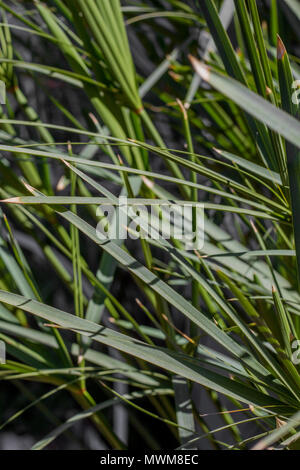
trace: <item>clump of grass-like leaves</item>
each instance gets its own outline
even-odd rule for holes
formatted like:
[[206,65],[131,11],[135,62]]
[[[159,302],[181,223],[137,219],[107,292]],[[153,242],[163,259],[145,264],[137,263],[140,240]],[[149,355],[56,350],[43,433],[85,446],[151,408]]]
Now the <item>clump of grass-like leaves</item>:
[[[188,2],[173,0],[140,2],[113,0],[53,0],[46,3],[36,1],[23,3],[0,1],[0,79],[6,83],[7,103],[0,108],[0,195],[2,199],[0,245],[0,339],[6,344],[7,362],[0,366],[1,388],[17,387],[24,397],[18,409],[9,409],[0,419],[0,432],[22,420],[31,433],[30,408],[37,408],[48,430],[37,439],[32,449],[43,449],[65,432],[71,443],[73,424],[89,418],[108,448],[118,449],[134,448],[134,435],[144,448],[164,448],[155,426],[174,448],[299,448],[300,416],[300,383],[298,350],[300,346],[300,183],[300,135],[298,93],[300,70],[294,51],[299,40],[300,8],[296,0],[263,2],[235,0]],[[120,195],[127,196],[134,202],[178,200],[204,204],[204,245],[202,250],[187,251],[179,240],[116,240],[100,241],[95,231],[102,204],[116,204]],[[116,417],[121,403],[126,410],[124,419],[130,433],[121,434]],[[62,416],[58,401],[67,395],[74,417]],[[219,417],[219,427],[212,427],[207,406]],[[141,56],[151,64],[152,73],[144,73]],[[43,99],[42,105],[27,91],[31,88]],[[114,224],[116,220],[108,220],[102,211],[101,224]],[[63,293],[69,309],[58,299],[57,290]],[[252,423],[251,434],[244,432],[244,423]],[[226,430],[226,442],[219,440],[219,432]],[[201,214],[193,211],[193,225]],[[119,294],[115,285],[122,283]]]

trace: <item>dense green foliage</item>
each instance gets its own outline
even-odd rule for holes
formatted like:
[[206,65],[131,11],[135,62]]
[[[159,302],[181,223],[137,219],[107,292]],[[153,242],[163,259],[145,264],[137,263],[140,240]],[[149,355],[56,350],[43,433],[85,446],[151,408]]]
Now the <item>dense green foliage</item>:
[[[210,0],[184,2],[177,0],[128,1],[110,0],[54,0],[18,2],[0,0],[0,76],[7,88],[7,103],[0,108],[0,191],[1,203],[0,262],[0,339],[6,344],[7,362],[0,366],[1,395],[5,400],[16,387],[23,399],[1,411],[0,430],[15,429],[20,420],[36,438],[34,449],[43,449],[64,433],[70,442],[80,440],[72,425],[88,418],[109,448],[194,448],[237,449],[277,447],[290,449],[299,447],[300,401],[299,349],[300,345],[300,215],[300,135],[298,95],[300,10],[298,1]],[[96,233],[97,223],[114,224],[96,210],[104,203],[116,204],[120,195],[145,202],[177,200],[204,204],[204,215],[193,208],[193,228],[204,216],[204,247],[187,251],[183,243],[174,239],[100,240]],[[113,420],[112,410],[121,402],[126,409],[129,442],[125,442]],[[37,435],[31,413],[37,413],[44,425],[42,435]],[[212,425],[210,414],[218,415],[217,428]],[[150,63],[152,74],[142,70],[145,63]],[[31,90],[44,101],[31,99]],[[65,301],[58,300],[57,291],[64,293]],[[244,423],[251,423],[250,431],[244,432]],[[225,443],[218,436],[226,429]]]

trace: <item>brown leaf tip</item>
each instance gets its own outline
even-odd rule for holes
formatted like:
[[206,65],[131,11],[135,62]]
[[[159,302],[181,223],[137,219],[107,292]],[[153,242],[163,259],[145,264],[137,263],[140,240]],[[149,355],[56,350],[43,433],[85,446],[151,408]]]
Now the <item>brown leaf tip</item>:
[[14,198],[3,199],[5,200],[0,200],[1,203],[7,203],[16,204],[20,204],[21,202],[20,197],[12,197]]
[[270,96],[272,94],[272,90],[267,86],[266,88],[266,92],[267,96]]
[[146,186],[150,189],[153,189],[154,185],[154,182],[150,180],[146,177],[143,175],[142,174],[141,178]]
[[183,115],[184,120],[187,120],[188,118],[187,111],[181,100],[178,98],[176,98],[176,101]]
[[209,82],[210,76],[210,68],[202,62],[200,61],[195,57],[191,55],[189,55],[189,59],[193,67],[196,72],[204,81]]
[[286,49],[283,42],[280,37],[281,36],[277,35],[277,59],[281,61],[286,53]]

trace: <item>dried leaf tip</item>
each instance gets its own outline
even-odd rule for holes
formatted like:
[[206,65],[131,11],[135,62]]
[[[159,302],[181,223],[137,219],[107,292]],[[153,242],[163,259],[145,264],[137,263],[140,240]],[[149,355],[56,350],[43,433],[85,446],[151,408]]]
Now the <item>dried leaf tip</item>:
[[193,67],[196,72],[203,80],[208,81],[209,81],[210,77],[210,70],[208,66],[207,66],[202,62],[198,60],[198,59],[191,55],[189,55],[189,59]]
[[59,192],[64,190],[68,184],[68,180],[66,178],[64,174],[59,180],[57,183],[56,188],[57,192],[58,190]]
[[286,53],[286,49],[283,42],[280,37],[281,36],[277,35],[277,59],[281,61]]
[[22,183],[25,187],[30,193],[34,194],[35,190],[32,186],[23,179],[22,180],[21,179]]
[[150,189],[153,189],[154,185],[154,182],[150,180],[146,177],[143,175],[142,174],[141,178],[146,186]]
[[120,155],[119,154],[117,155],[120,165],[123,166],[124,164],[124,163]]
[[278,429],[282,427],[286,424],[286,421],[284,421],[280,419],[276,416],[275,418],[276,422],[276,428]]
[[254,233],[258,233],[258,231],[252,219],[251,221],[250,219],[250,223],[254,232]]
[[266,92],[267,96],[270,96],[272,94],[272,90],[267,86],[266,87]]
[[95,126],[99,125],[99,122],[96,117],[93,113],[89,113],[89,116],[92,121],[95,125]]
[[12,203],[17,204],[21,203],[21,201],[20,197],[12,197],[14,198],[3,199],[5,200],[0,200],[0,202],[5,203]]
[[71,142],[69,140],[67,144],[68,153],[71,154],[73,153],[72,146]]
[[62,158],[61,160],[67,167],[71,168],[71,166],[69,162]]
[[184,120],[187,120],[188,118],[187,111],[181,100],[178,98],[176,98],[176,101],[183,115]]

